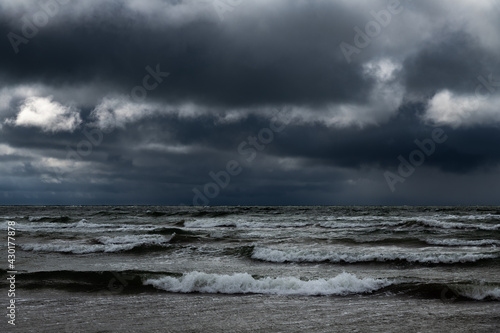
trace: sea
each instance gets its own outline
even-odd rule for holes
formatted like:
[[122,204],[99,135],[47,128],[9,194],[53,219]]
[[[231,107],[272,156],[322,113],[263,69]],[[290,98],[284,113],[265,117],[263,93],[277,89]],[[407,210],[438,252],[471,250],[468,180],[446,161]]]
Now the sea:
[[[0,285],[3,314],[0,328],[2,332],[283,332],[500,332],[500,206],[448,207],[424,206],[230,206],[0,206],[0,223],[3,234],[0,249],[3,260]],[[14,322],[8,306],[15,299]]]

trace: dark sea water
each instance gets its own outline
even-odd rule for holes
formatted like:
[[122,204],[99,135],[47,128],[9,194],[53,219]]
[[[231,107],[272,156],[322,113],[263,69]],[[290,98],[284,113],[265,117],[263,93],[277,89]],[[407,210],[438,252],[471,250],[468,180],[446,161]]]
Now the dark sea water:
[[6,315],[0,327],[1,332],[372,332],[500,332],[500,207],[185,207],[139,206],[1,206],[0,221],[3,232],[1,250],[4,254],[1,283],[3,310],[7,314],[8,297],[7,226],[16,223],[16,326],[8,325]]

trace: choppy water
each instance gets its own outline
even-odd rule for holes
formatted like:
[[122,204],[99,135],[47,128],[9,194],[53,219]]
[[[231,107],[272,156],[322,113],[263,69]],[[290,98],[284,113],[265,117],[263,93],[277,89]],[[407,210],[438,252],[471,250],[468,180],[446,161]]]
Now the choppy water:
[[[192,332],[251,331],[274,332],[303,331],[328,332],[412,332],[447,331],[453,327],[466,332],[500,332],[500,207],[146,207],[142,206],[44,207],[5,207],[0,207],[0,224],[6,236],[9,221],[16,223],[16,255],[18,312],[16,328],[5,326],[11,332]],[[7,253],[5,241],[0,250]]]

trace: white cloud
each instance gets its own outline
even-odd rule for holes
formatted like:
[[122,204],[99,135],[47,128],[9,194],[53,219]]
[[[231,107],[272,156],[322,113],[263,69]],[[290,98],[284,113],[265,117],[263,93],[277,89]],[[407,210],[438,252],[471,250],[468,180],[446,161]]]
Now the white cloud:
[[7,119],[5,123],[16,126],[33,127],[37,127],[46,132],[74,131],[82,121],[79,112],[79,110],[72,106],[65,106],[55,101],[52,101],[52,96],[46,97],[32,97],[26,98],[21,106],[16,118]]
[[94,109],[91,114],[91,115],[95,120],[97,126],[102,129],[114,129],[115,127],[124,128],[126,124],[140,120],[140,119],[151,115],[155,113],[157,109],[155,105],[144,103],[135,103],[125,96],[116,96],[114,97],[105,97]]
[[11,116],[13,113],[11,107],[11,103],[29,98],[31,96],[42,95],[47,89],[43,86],[39,84],[22,84],[24,85],[10,86],[5,86],[0,89],[0,115],[3,115],[4,117]]
[[[369,96],[368,102],[333,104],[321,108],[304,105],[286,106],[280,118],[286,118],[286,122],[298,124],[309,124],[319,122],[331,127],[343,127],[356,126],[361,127],[380,124],[386,121],[395,114],[403,98],[404,90],[395,77],[393,71],[399,69],[399,65],[390,67],[372,68],[374,72],[366,75],[373,75],[376,81]],[[195,118],[208,115],[215,117],[216,124],[227,124],[240,122],[252,115],[272,119],[283,106],[278,107],[270,106],[256,106],[244,108],[222,108],[205,106],[194,103],[164,104],[145,102],[134,102],[127,96],[109,96],[102,99],[90,114],[94,121],[92,125],[106,131],[121,128],[148,117],[155,117],[169,115],[174,115],[180,118]]]
[[436,94],[429,102],[423,118],[427,122],[438,125],[448,125],[455,128],[460,126],[481,125],[496,123],[500,123],[500,114],[499,110],[500,100],[500,96],[496,95],[487,96],[465,95],[459,95],[448,90],[443,90]]
[[182,118],[195,118],[207,114],[219,115],[223,120],[227,114],[235,110],[225,111],[214,109],[191,103],[184,103],[177,105],[163,103],[163,104],[148,102],[135,102],[127,96],[108,96],[103,98],[99,104],[91,111],[91,116],[94,120],[94,125],[104,130],[110,130],[116,128],[124,128],[126,124],[135,122],[148,117],[162,115],[174,114]]
[[197,147],[189,145],[174,145],[159,143],[146,143],[138,145],[135,149],[142,151],[146,150],[172,154],[188,154],[196,151]]
[[330,118],[323,121],[328,125],[339,127],[377,125],[386,121],[397,112],[399,106],[402,102],[405,91],[403,87],[398,80],[398,74],[402,67],[400,63],[387,58],[384,58],[366,63],[363,66],[364,75],[372,78],[375,82],[368,98],[368,102],[358,103],[347,103],[332,105],[329,109]]

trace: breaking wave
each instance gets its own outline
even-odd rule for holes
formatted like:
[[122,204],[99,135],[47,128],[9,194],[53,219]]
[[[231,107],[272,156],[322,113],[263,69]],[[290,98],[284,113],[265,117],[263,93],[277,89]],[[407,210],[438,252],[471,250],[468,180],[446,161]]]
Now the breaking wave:
[[28,219],[31,222],[57,222],[62,223],[71,221],[71,218],[67,216],[52,217],[42,216],[29,216]]
[[[359,278],[353,274],[344,272],[332,278],[326,279],[321,278],[306,280],[295,277],[271,277],[253,276],[247,273],[236,273],[231,275],[221,274],[210,274],[196,271],[187,273],[143,271],[139,270],[111,271],[61,271],[19,272],[15,279],[20,281],[24,287],[29,289],[52,288],[74,291],[117,293],[126,292],[143,292],[163,290],[168,292],[187,293],[254,294],[321,296],[343,296],[355,294],[371,294],[378,293],[404,295],[435,299],[440,299],[445,302],[462,301],[500,301],[500,285],[496,283],[487,283],[480,281],[467,281],[446,283],[421,280],[405,280],[367,277]],[[8,281],[0,281],[0,287],[6,286]],[[0,275],[6,275],[8,271],[0,269]]]
[[475,224],[456,222],[449,222],[441,220],[434,219],[428,218],[420,218],[414,219],[414,218],[405,222],[402,226],[416,226],[429,227],[443,229],[457,229],[480,230],[491,231],[496,230],[500,230],[500,224],[493,224],[475,223]]
[[130,235],[128,236],[121,236],[113,237],[105,236],[95,238],[91,244],[87,243],[80,243],[75,244],[75,241],[65,241],[61,240],[48,243],[37,243],[21,244],[19,245],[24,251],[45,252],[51,252],[66,253],[81,254],[103,252],[107,253],[112,252],[130,251],[137,248],[148,249],[146,248],[156,249],[167,245],[172,237],[168,237],[157,235]]
[[444,252],[441,248],[405,249],[394,247],[380,247],[369,249],[365,248],[361,249],[338,249],[327,251],[303,249],[277,249],[262,247],[255,247],[251,256],[251,258],[259,260],[278,263],[293,262],[320,262],[343,263],[372,262],[406,261],[412,263],[419,263],[446,264],[475,262],[481,260],[498,258],[497,252],[485,252],[450,251]]
[[364,293],[370,293],[391,284],[388,280],[384,279],[364,278],[359,278],[352,274],[344,272],[331,279],[301,280],[295,277],[275,277],[255,278],[251,275],[247,273],[238,273],[231,275],[210,274],[201,272],[194,271],[186,274],[179,278],[168,276],[157,279],[149,279],[144,282],[147,285],[151,285],[156,288],[172,292],[189,293],[195,292],[204,293],[245,294],[249,293],[256,294],[297,295],[342,295]]
[[281,221],[277,222],[273,221],[271,224],[268,220],[258,220],[234,219],[229,220],[219,219],[197,219],[192,221],[185,221],[184,226],[188,228],[212,228],[216,227],[239,228],[300,228],[310,226],[314,224],[312,222],[304,221]]
[[428,244],[432,245],[451,246],[500,246],[500,241],[496,240],[487,239],[481,240],[471,240],[449,239],[427,239],[424,241]]

